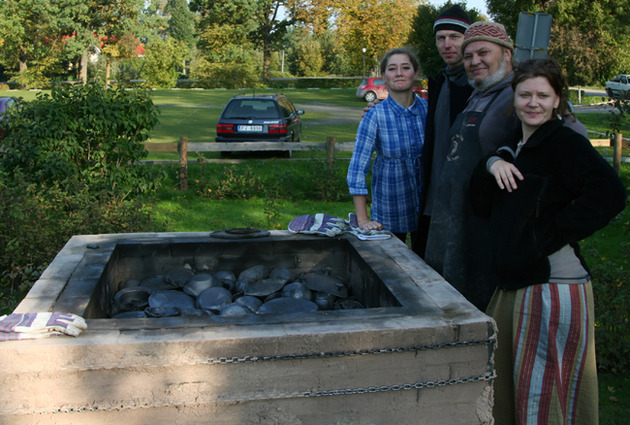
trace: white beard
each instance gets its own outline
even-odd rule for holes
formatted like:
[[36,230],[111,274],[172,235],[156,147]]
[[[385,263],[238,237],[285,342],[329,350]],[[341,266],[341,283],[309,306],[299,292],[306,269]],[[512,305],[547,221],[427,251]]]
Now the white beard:
[[469,80],[469,84],[474,88],[480,92],[484,92],[491,88],[498,83],[503,80],[508,73],[507,64],[505,60],[505,52],[501,58],[501,63],[496,72],[479,82],[475,82],[474,80]]

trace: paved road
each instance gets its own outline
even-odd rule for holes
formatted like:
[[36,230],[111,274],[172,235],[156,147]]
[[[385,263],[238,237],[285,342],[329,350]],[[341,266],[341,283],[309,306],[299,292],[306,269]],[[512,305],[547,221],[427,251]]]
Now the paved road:
[[577,113],[604,113],[608,112],[617,111],[611,104],[605,103],[599,104],[589,104],[591,105],[583,104],[584,105],[573,104],[574,110]]

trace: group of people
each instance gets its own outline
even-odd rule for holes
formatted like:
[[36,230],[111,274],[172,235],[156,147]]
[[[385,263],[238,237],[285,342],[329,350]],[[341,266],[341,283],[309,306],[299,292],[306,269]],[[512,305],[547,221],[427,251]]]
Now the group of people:
[[[413,85],[418,73],[418,59],[407,49],[395,49],[387,53],[380,67],[390,96],[367,111],[360,124],[347,178],[361,229],[388,229],[403,241],[410,233],[412,249],[474,305],[494,318],[498,331],[495,359],[495,420],[501,424],[598,424],[598,402],[594,339],[593,297],[589,271],[577,243],[604,226],[626,206],[626,190],[612,167],[592,147],[582,124],[572,115],[567,101],[568,87],[558,63],[551,59],[530,60],[514,65],[514,48],[502,24],[485,21],[472,23],[465,11],[456,5],[443,11],[433,24],[436,45],[445,65],[436,78],[430,80],[428,101],[414,96]],[[371,208],[368,214],[366,179],[374,154],[371,188]]]

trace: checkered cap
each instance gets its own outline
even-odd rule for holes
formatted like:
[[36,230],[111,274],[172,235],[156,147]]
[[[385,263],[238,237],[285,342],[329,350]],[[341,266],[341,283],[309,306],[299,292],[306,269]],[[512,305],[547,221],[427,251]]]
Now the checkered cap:
[[462,44],[462,51],[464,51],[467,45],[475,41],[488,41],[509,49],[513,52],[514,48],[503,25],[498,23],[487,21],[479,21],[472,24],[466,31],[464,35],[464,40]]

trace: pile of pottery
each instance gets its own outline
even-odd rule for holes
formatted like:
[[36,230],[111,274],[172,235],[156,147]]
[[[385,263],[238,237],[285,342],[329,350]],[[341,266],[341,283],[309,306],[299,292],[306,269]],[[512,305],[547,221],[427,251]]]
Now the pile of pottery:
[[243,271],[237,276],[231,271],[204,272],[196,273],[189,267],[177,267],[170,270],[164,275],[152,275],[139,280],[131,279],[121,284],[122,288],[116,293],[110,307],[112,318],[128,318],[217,315],[226,316],[244,316],[254,314],[281,314],[309,312],[320,310],[366,308],[350,295],[346,284],[340,279],[331,276],[329,271],[318,273],[306,273],[294,278],[286,268],[278,268],[270,269],[264,265],[256,265]]

